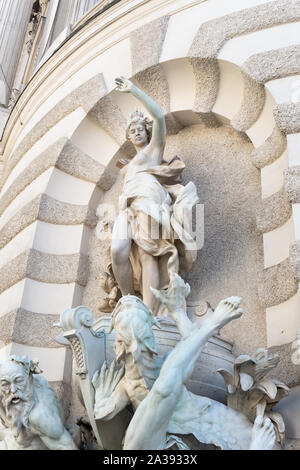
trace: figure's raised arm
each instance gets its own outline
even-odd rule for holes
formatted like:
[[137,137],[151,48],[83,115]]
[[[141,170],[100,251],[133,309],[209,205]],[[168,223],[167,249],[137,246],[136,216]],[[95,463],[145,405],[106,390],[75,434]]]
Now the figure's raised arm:
[[152,135],[150,143],[151,146],[159,147],[164,148],[166,140],[166,127],[164,115],[157,103],[144,92],[129,80],[123,77],[119,77],[115,79],[115,81],[117,86],[116,90],[125,93],[130,93],[138,99],[142,103],[153,119]]

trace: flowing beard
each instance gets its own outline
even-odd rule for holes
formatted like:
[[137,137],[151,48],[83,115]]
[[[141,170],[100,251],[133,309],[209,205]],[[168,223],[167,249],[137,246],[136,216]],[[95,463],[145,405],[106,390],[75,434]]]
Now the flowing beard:
[[[18,438],[22,429],[23,428],[27,429],[29,426],[29,415],[33,404],[31,400],[29,402],[26,398],[19,395],[10,396],[5,400],[3,400],[5,407],[6,412],[6,416],[10,428],[14,437]],[[17,398],[20,400],[15,404],[13,400]]]

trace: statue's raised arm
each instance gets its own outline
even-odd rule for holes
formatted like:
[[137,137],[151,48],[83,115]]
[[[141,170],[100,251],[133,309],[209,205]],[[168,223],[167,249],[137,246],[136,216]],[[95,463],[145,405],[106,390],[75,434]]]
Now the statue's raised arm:
[[[142,103],[153,119],[152,131],[152,135],[150,140],[147,144],[149,147],[160,151],[162,159],[162,156],[166,141],[166,127],[164,115],[157,103],[144,92],[136,86],[129,80],[123,77],[119,77],[115,79],[117,86],[117,91],[126,93],[130,93],[138,99]],[[135,130],[134,128],[128,130],[134,134]]]

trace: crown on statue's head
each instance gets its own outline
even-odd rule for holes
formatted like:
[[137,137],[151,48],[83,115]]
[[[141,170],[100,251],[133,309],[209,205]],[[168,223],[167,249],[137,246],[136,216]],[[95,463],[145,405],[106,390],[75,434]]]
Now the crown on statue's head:
[[145,128],[149,139],[150,139],[152,130],[152,122],[145,116],[143,112],[136,109],[134,112],[129,115],[129,118],[127,122],[126,137],[129,141],[129,135],[128,133],[131,125],[137,123],[138,123],[142,124]]
[[136,109],[134,112],[129,115],[128,124],[129,126],[132,122],[143,121],[146,119],[144,114],[143,112]]

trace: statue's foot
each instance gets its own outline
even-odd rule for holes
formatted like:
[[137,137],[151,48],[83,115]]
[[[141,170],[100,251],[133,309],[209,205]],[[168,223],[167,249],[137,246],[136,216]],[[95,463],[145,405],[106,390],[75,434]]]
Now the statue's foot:
[[263,416],[258,416],[255,420],[252,430],[252,437],[250,446],[250,450],[272,450],[275,444],[276,436],[274,426],[269,418],[263,419]]
[[231,321],[238,318],[243,314],[243,310],[240,306],[242,302],[242,300],[240,297],[232,296],[221,301],[216,308],[211,318],[217,325],[219,329],[221,328]]

